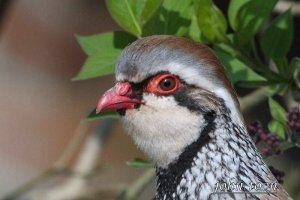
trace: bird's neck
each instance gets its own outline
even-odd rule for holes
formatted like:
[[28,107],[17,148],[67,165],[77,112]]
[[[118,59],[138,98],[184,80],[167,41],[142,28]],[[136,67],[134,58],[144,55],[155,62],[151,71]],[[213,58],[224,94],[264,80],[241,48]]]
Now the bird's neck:
[[230,115],[226,114],[215,117],[209,114],[204,116],[208,123],[202,130],[199,138],[187,147],[179,157],[176,162],[169,164],[168,168],[157,168],[157,199],[196,199],[202,197],[199,199],[208,199],[209,195],[218,190],[217,186],[222,183],[231,184],[229,183],[242,184],[247,187],[254,183],[260,182],[267,183],[274,181],[269,175],[269,171],[258,152],[255,146],[249,136],[243,124],[237,123],[231,120]]

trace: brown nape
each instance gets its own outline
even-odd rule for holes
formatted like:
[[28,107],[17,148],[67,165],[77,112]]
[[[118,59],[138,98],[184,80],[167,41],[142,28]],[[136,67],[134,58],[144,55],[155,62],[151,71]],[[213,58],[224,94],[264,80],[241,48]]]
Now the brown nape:
[[[211,49],[207,46],[193,41],[182,37],[174,36],[165,36],[159,35],[161,36],[152,36],[145,38],[143,38],[143,44],[140,48],[147,49],[143,47],[152,46],[154,47],[163,44],[167,46],[169,46],[174,49],[181,49],[187,53],[194,56],[197,59],[201,62],[207,63],[212,69],[215,73],[218,79],[220,79],[224,85],[228,90],[234,100],[237,107],[239,108],[239,104],[236,93],[233,87],[226,74],[225,68],[224,67]],[[146,41],[144,40],[148,40],[148,42]]]

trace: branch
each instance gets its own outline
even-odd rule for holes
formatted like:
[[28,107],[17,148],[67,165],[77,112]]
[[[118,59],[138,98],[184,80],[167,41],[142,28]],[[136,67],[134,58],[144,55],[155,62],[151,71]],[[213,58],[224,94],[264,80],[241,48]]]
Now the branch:
[[136,199],[136,198],[143,190],[146,187],[154,180],[155,174],[155,169],[153,168],[149,169],[148,169],[129,186],[126,191],[125,191],[116,199],[119,200],[129,200]]
[[282,13],[289,9],[291,9],[291,10],[293,14],[294,15],[295,15],[299,16],[300,14],[300,3],[295,1],[286,1],[282,0],[278,2],[274,9],[274,12],[278,13]]
[[268,88],[266,87],[262,87],[247,95],[245,97],[239,98],[240,106],[241,104],[241,109],[243,113],[247,113],[264,100],[267,99],[267,94]]
[[59,159],[55,162],[54,167],[54,168],[61,169],[65,169],[70,162],[73,157],[76,153],[77,152],[80,145],[84,139],[85,133],[87,132],[88,128],[88,123],[86,123],[85,118],[81,120],[78,126],[75,131],[75,133],[71,139],[65,150],[63,152]]
[[3,200],[14,200],[16,199],[25,193],[30,190],[35,186],[43,182],[54,175],[59,173],[63,171],[58,170],[54,168],[53,168],[44,172],[37,177],[28,182],[24,185],[16,190],[14,192],[3,198]]

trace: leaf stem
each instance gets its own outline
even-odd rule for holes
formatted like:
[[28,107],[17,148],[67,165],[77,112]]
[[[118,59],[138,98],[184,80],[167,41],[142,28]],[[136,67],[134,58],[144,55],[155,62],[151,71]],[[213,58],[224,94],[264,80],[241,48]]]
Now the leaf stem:
[[266,68],[266,67],[261,60],[258,54],[257,49],[255,44],[255,40],[254,38],[251,42],[252,49],[253,53],[255,59],[259,65],[260,66]]
[[[229,45],[231,48],[235,50],[237,58],[238,58],[242,61],[252,69],[262,73],[264,72],[263,68],[264,69],[268,68],[263,64],[261,64],[263,63],[252,61],[256,59],[251,58],[247,53],[243,52],[243,50],[236,48],[236,46],[232,43],[230,42],[226,45]],[[244,53],[241,53],[242,52]]]

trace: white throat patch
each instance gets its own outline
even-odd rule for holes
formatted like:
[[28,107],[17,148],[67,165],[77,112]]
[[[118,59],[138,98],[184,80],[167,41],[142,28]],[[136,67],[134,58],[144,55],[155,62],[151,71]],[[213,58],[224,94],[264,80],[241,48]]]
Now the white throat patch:
[[201,115],[192,112],[185,107],[179,106],[173,96],[165,97],[161,97],[151,94],[144,94],[145,105],[143,105],[137,110],[134,109],[126,111],[126,115],[122,119],[125,128],[133,138],[138,147],[144,151],[159,167],[166,168],[168,164],[176,160],[181,153],[183,152],[184,148],[190,144],[198,138],[201,131],[205,125],[205,121]]

